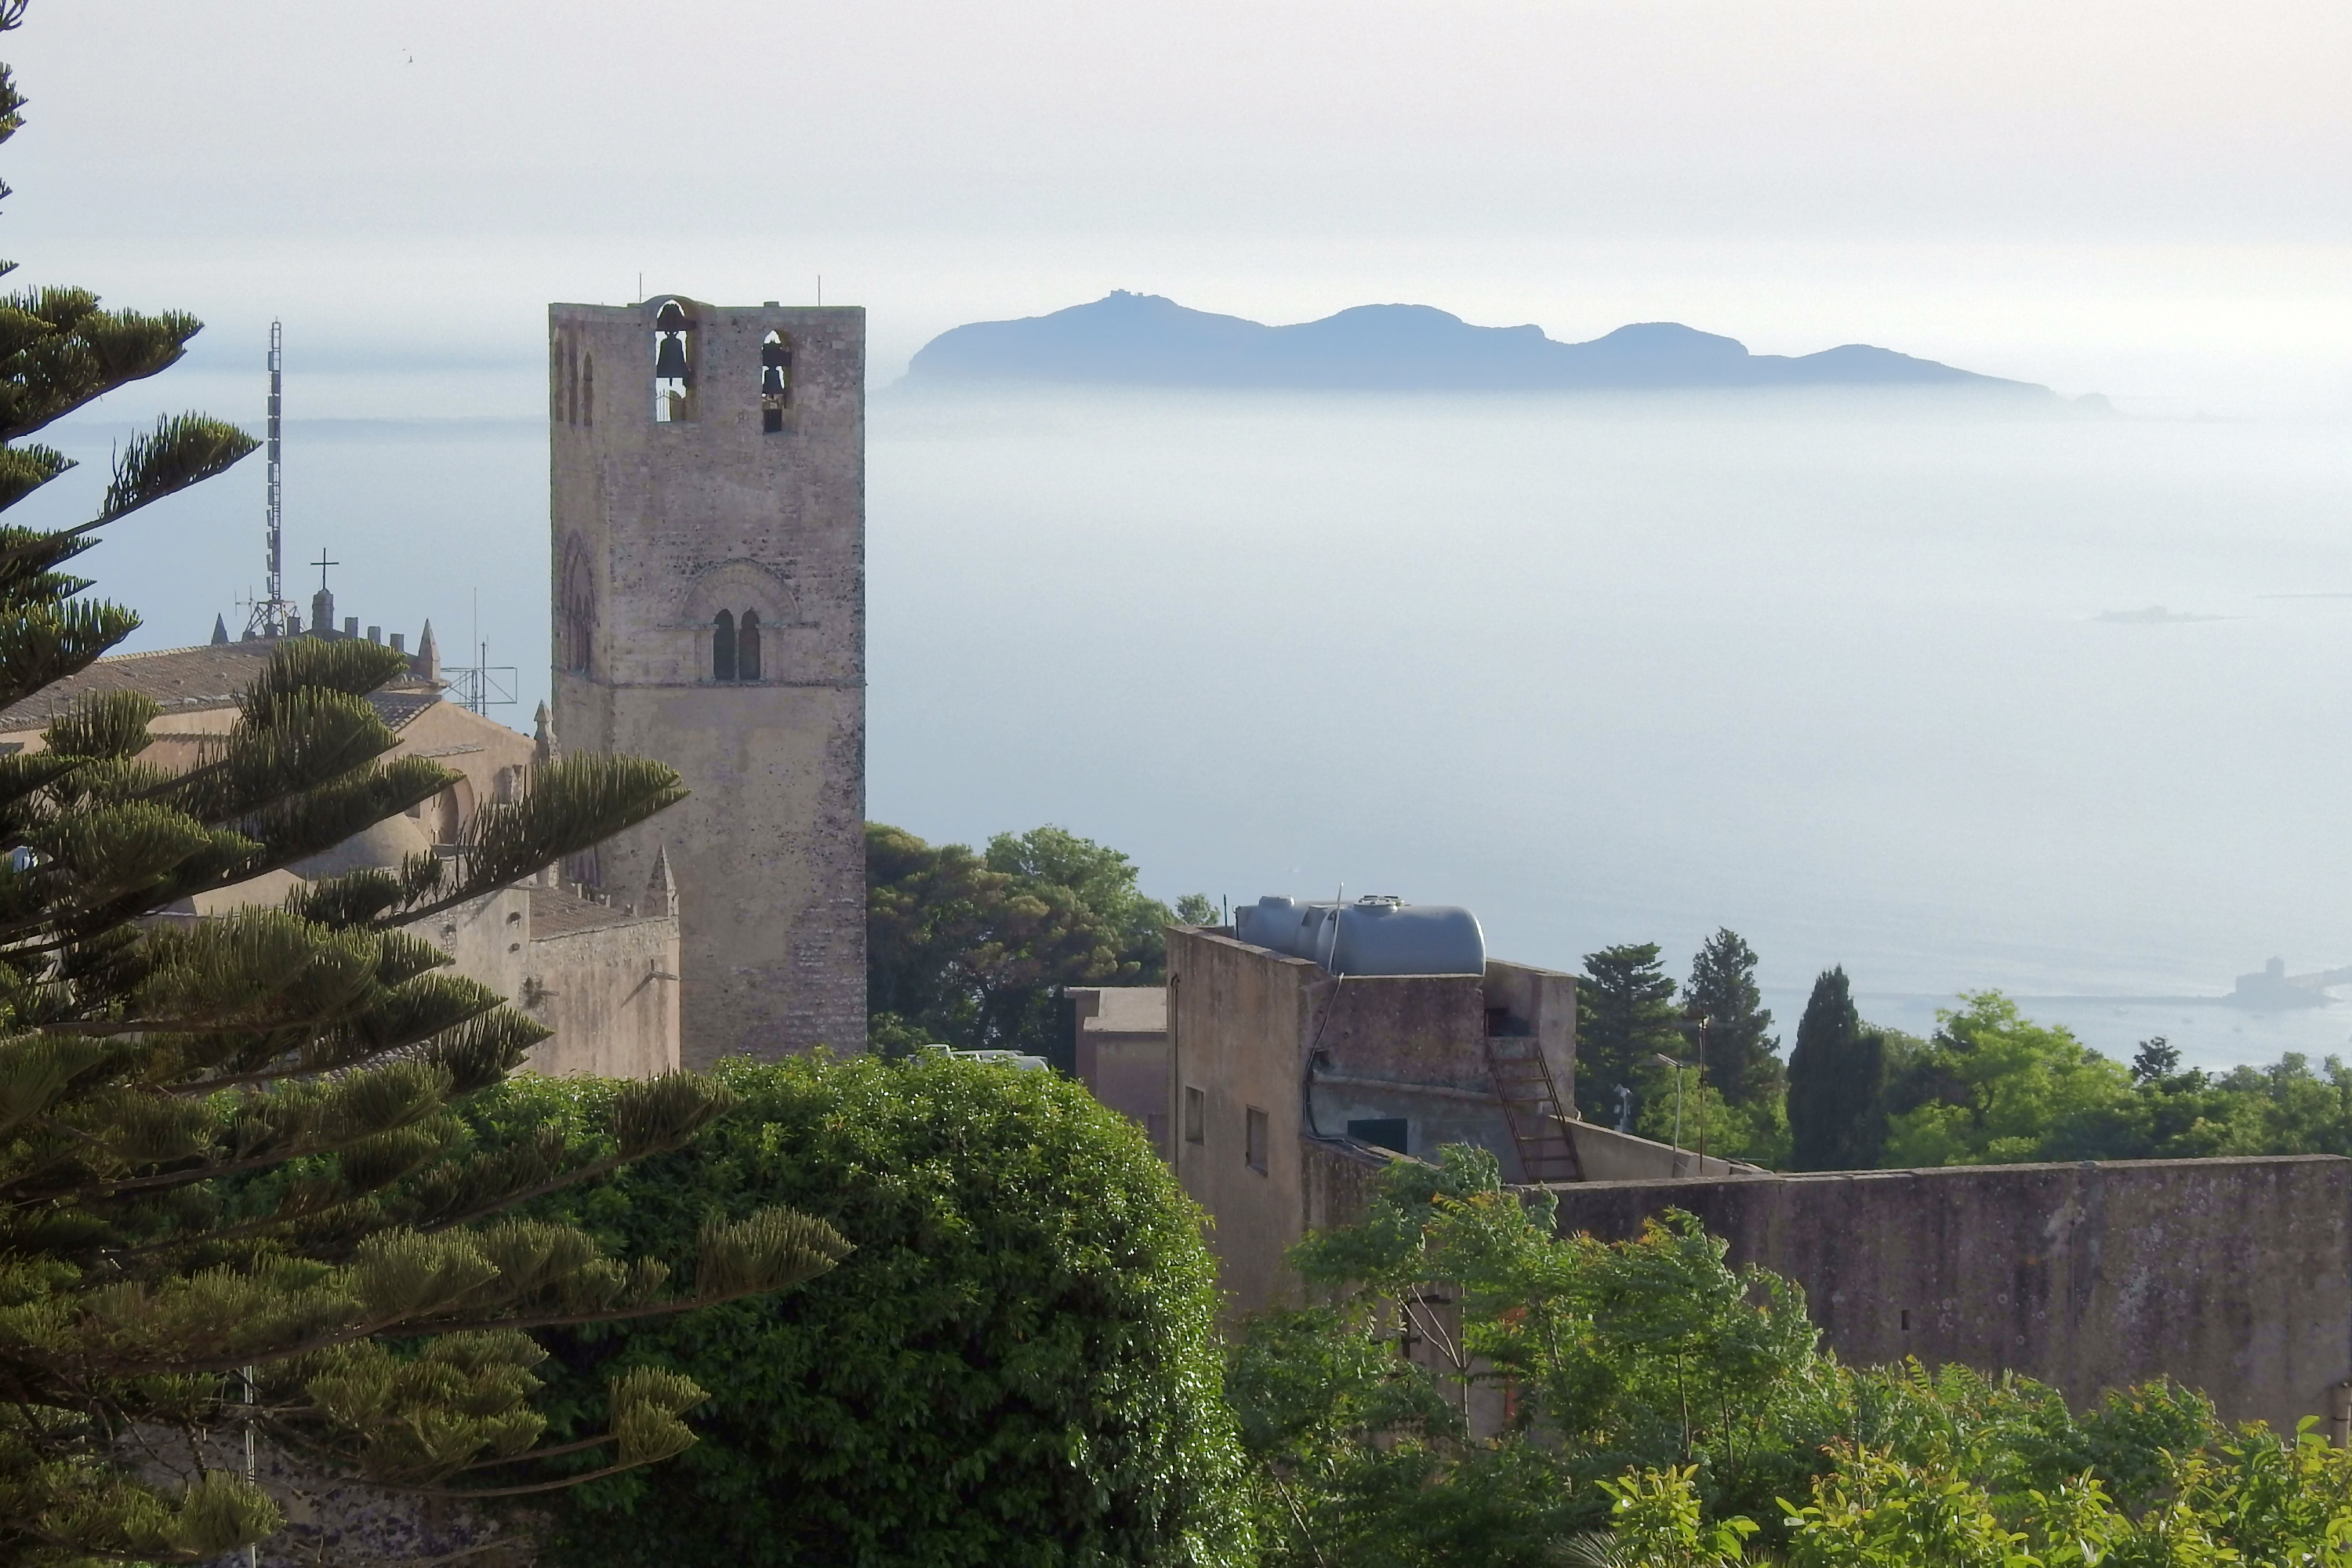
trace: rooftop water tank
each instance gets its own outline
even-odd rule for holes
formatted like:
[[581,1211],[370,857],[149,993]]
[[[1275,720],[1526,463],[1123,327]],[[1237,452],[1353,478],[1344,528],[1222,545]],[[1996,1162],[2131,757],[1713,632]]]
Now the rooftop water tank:
[[1319,964],[1334,973],[1375,976],[1483,973],[1486,959],[1483,933],[1474,915],[1460,907],[1409,904],[1394,897],[1369,896],[1347,904],[1267,897],[1236,910],[1236,936],[1244,942]]

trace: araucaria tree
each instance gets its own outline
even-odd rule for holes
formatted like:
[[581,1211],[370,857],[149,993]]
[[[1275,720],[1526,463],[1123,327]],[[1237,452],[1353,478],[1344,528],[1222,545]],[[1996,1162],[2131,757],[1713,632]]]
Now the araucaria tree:
[[[828,1267],[846,1245],[817,1221],[773,1209],[705,1229],[690,1289],[670,1291],[659,1266],[613,1259],[570,1226],[497,1220],[503,1206],[684,1139],[727,1103],[716,1086],[684,1075],[626,1089],[597,1138],[541,1138],[490,1154],[472,1152],[454,1102],[504,1078],[544,1032],[478,984],[445,973],[446,955],[401,927],[512,881],[662,809],[681,793],[667,769],[638,760],[576,757],[541,770],[524,799],[482,808],[459,855],[311,883],[288,905],[183,924],[150,919],[170,903],[289,865],[441,791],[448,778],[425,759],[382,760],[396,742],[365,698],[400,668],[400,657],[367,642],[286,641],[217,747],[194,769],[172,774],[142,762],[155,706],[120,691],[60,704],[39,748],[0,759],[0,1563],[197,1561],[268,1535],[278,1513],[244,1476],[245,1430],[301,1462],[396,1488],[530,1491],[558,1478],[541,1465],[532,1328],[633,1317],[778,1288]],[[235,426],[190,414],[124,445],[96,518],[56,531],[0,526],[0,705],[18,705],[121,643],[140,623],[60,569],[106,526],[235,464],[254,443]],[[24,439],[104,393],[169,367],[199,326],[190,316],[105,310],[87,290],[43,287],[0,299],[0,509],[20,501],[70,466],[58,451]],[[640,1368],[612,1382],[604,1429],[555,1450],[574,1478],[583,1451],[606,1471],[666,1456],[692,1440],[678,1415],[704,1396],[682,1376]],[[0,141],[17,129],[23,101],[0,67]],[[0,33],[20,24],[25,0],[0,0]]]
[[1791,1142],[1791,1168],[1801,1171],[1864,1170],[1875,1167],[1886,1138],[1884,1094],[1886,1077],[1885,1037],[1864,1027],[1850,996],[1849,980],[1841,966],[1820,974],[1799,1025],[1789,1064],[1788,1114]]

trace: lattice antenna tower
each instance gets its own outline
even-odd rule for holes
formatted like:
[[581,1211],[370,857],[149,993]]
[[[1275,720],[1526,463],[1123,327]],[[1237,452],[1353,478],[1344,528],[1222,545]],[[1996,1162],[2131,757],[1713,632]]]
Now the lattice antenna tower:
[[251,602],[247,636],[278,637],[287,633],[294,605],[283,596],[282,561],[282,321],[272,321],[268,362],[266,539],[266,596]]

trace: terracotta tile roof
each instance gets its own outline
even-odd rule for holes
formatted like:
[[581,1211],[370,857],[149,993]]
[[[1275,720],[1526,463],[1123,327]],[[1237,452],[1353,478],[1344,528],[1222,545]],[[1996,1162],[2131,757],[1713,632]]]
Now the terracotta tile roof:
[[[54,712],[74,699],[95,691],[129,690],[143,693],[158,702],[165,713],[199,711],[233,706],[238,694],[264,669],[277,639],[259,638],[108,657],[0,712],[0,733],[44,729]],[[397,731],[440,699],[438,691],[420,686],[380,691],[370,700],[388,726]]]
[[530,887],[531,941],[656,919],[652,916],[639,916],[624,908],[604,905],[581,898],[568,889]]
[[387,726],[397,732],[417,716],[442,700],[439,691],[419,688],[383,689],[370,695],[369,701]]

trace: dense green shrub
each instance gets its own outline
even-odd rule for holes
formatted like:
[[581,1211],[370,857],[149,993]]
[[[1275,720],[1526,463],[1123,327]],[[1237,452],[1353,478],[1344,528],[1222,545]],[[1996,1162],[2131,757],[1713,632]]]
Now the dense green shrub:
[[[2204,1397],[2164,1382],[2112,1394],[2078,1414],[2054,1390],[2014,1376],[1991,1380],[1961,1367],[1851,1369],[1820,1349],[1797,1288],[1761,1270],[1727,1268],[1724,1245],[1679,1214],[1622,1244],[1555,1234],[1550,1201],[1503,1191],[1490,1154],[1454,1146],[1436,1167],[1402,1161],[1386,1171],[1362,1223],[1309,1237],[1291,1256],[1325,1303],[1258,1320],[1232,1354],[1227,1384],[1252,1464],[1251,1496],[1270,1563],[1297,1568],[1528,1568],[1563,1563],[1639,1568],[1716,1568],[1740,1562],[2012,1568],[2064,1563],[2134,1568],[2234,1562],[2352,1565],[2352,1458],[2312,1435],[2225,1427]],[[1463,1417],[1480,1388],[1507,1390],[1501,1430],[1486,1436]]]
[[[592,1191],[554,1200],[555,1210],[631,1250],[684,1262],[705,1219],[785,1203],[831,1222],[857,1249],[802,1293],[593,1331],[558,1342],[557,1394],[592,1405],[615,1369],[642,1364],[681,1370],[715,1395],[691,1417],[701,1443],[665,1467],[580,1489],[560,1502],[558,1560],[599,1568],[728,1568],[761,1564],[1210,1563],[1239,1559],[1238,1454],[1221,1394],[1213,1265],[1199,1237],[1197,1215],[1135,1128],[1065,1079],[928,1053],[909,1061],[819,1058],[719,1069],[740,1107],[684,1150],[639,1163]],[[593,1127],[612,1083],[538,1079],[506,1087],[483,1121],[494,1139],[520,1139],[542,1125]]]

